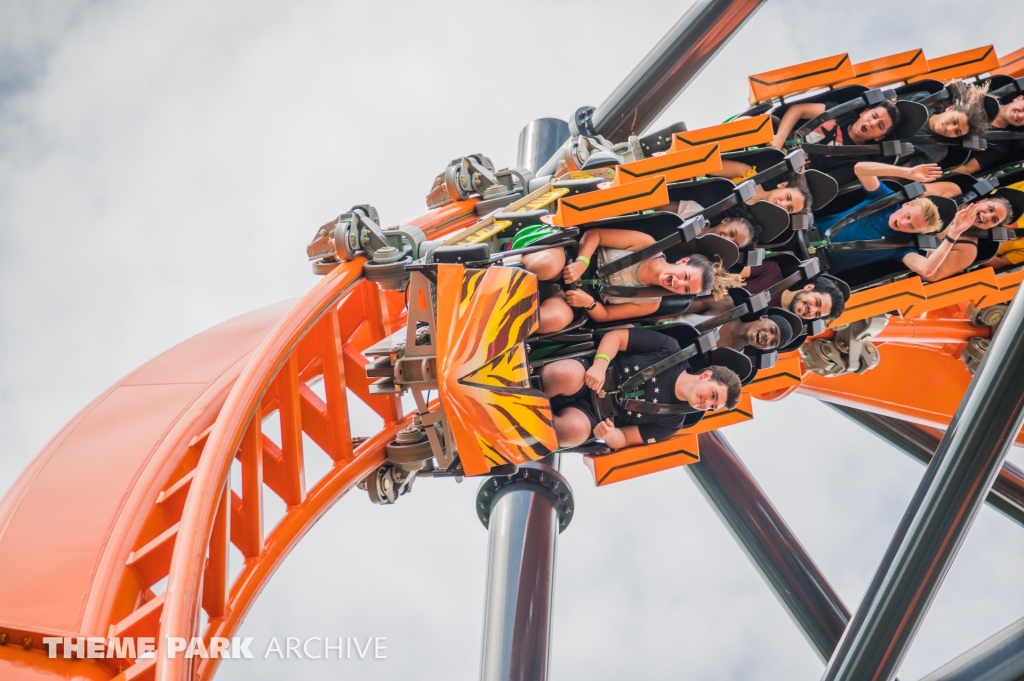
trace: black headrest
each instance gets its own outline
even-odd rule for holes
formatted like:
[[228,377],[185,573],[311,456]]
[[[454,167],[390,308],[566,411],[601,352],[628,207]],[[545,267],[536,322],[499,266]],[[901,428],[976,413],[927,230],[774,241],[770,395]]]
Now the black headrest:
[[589,155],[585,162],[581,165],[580,170],[592,170],[598,168],[621,165],[622,159],[612,152],[600,150]]
[[749,211],[761,228],[761,236],[759,241],[763,243],[771,243],[779,240],[789,228],[790,216],[781,206],[765,201],[758,201],[748,207]]
[[726,269],[732,267],[739,259],[739,247],[732,241],[713,233],[706,233],[691,241],[677,244],[665,251],[665,257],[670,263],[678,262],[681,258],[696,254],[705,256],[713,263],[717,261]]
[[628,215],[609,218],[588,223],[579,226],[579,232],[584,233],[590,229],[600,228],[613,229],[625,229],[639,231],[649,235],[657,241],[667,237],[679,229],[685,223],[684,219],[675,213],[666,211],[658,211],[649,213]]
[[896,106],[900,114],[900,124],[896,127],[896,139],[908,139],[914,136],[924,127],[928,120],[929,116],[929,112],[926,106],[916,102],[897,100]]
[[908,96],[920,93],[926,95],[934,94],[945,88],[941,81],[933,79],[925,79],[896,88],[896,92],[898,99],[902,100]]
[[785,158],[785,153],[780,150],[768,147],[747,150],[722,154],[723,159],[738,161],[756,168],[758,171],[762,171],[782,162]]
[[990,122],[994,120],[998,116],[1000,109],[1000,104],[997,98],[987,94],[984,98],[984,106],[986,114]]
[[[781,343],[775,350],[780,353],[794,350],[802,344],[806,337],[803,320],[793,313],[780,307],[770,307],[762,314],[766,314],[771,318],[780,326],[785,342]],[[784,329],[780,321],[789,328]]]
[[848,302],[852,293],[849,285],[843,280],[828,274],[819,274],[818,277],[825,278],[829,280],[838,287],[843,297],[844,302]]
[[1006,224],[1013,224],[1020,220],[1024,213],[1024,192],[1010,187],[998,187],[992,194],[986,195],[1003,198],[1010,204],[1012,212],[1011,220]]
[[963,173],[950,173],[950,174],[942,176],[939,181],[952,183],[959,187],[961,193],[965,193],[971,190],[978,181],[978,179],[970,175]]
[[692,368],[696,371],[701,371],[710,366],[724,366],[735,372],[743,383],[752,372],[753,366],[749,358],[744,354],[730,348],[717,348],[708,353],[694,358],[690,363]]
[[729,196],[737,186],[727,179],[721,178],[710,178],[710,179],[687,182],[673,183],[668,186],[669,198],[674,201],[685,200],[692,200],[707,208]]
[[938,210],[943,228],[948,227],[955,217],[958,209],[956,202],[948,198],[940,196],[927,196],[926,198],[934,204]]
[[810,169],[803,172],[807,182],[809,190],[811,194],[813,207],[815,210],[826,205],[834,199],[838,193],[839,188],[835,179],[828,175],[818,170]]

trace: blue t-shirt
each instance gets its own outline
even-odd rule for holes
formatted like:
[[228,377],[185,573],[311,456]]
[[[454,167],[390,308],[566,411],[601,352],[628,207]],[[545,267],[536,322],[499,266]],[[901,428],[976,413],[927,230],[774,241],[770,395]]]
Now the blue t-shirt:
[[[905,239],[908,235],[892,230],[888,225],[888,219],[902,206],[898,204],[872,214],[853,223],[844,229],[830,241],[836,243],[864,240],[889,239]],[[901,262],[907,254],[917,252],[910,248],[838,252],[828,252],[833,274],[837,274],[861,266],[890,260]],[[829,228],[847,215],[873,202],[894,194],[894,192],[881,183],[879,188],[872,192],[867,192],[866,199],[848,211],[816,221],[816,225],[823,233]]]

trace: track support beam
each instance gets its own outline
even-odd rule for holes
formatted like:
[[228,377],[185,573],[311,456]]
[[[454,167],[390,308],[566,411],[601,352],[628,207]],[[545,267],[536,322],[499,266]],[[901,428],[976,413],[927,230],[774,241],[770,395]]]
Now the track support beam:
[[933,458],[856,613],[826,669],[823,681],[889,681],[893,678],[951,564],[995,480],[1024,417],[1024,299],[1016,295]]
[[[929,464],[939,444],[941,437],[938,432],[912,423],[884,415],[876,414],[847,406],[822,402],[925,465]],[[986,498],[986,502],[1019,524],[1024,525],[1024,471],[1009,462],[1004,462],[990,492]]]
[[823,661],[828,661],[850,619],[848,610],[723,436],[716,431],[698,435],[701,457],[700,462],[685,467],[762,575]]

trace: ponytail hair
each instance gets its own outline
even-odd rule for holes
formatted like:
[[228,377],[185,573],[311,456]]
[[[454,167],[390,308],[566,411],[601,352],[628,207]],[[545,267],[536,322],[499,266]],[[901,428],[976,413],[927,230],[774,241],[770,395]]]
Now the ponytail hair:
[[722,267],[719,259],[713,263],[706,257],[699,254],[689,256],[688,264],[701,270],[702,276],[702,291],[709,292],[714,301],[720,300],[726,296],[728,289],[741,287],[744,282],[743,278],[738,274],[731,273]]

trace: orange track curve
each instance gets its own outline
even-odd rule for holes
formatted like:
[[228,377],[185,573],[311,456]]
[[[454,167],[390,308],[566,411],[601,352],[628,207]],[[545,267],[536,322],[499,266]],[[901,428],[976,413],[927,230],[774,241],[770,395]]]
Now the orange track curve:
[[[186,658],[101,659],[49,659],[43,636],[148,637],[231,636],[273,572],[296,543],[327,509],[384,459],[384,447],[405,420],[397,397],[369,396],[362,351],[406,324],[402,294],[386,294],[362,278],[362,258],[341,265],[301,299],[257,310],[198,334],[132,372],[85,408],[37,456],[0,503],[0,564],[5,565],[5,579],[0,582],[0,678],[12,681],[67,679],[212,679],[217,661],[212,658],[193,668]],[[438,209],[413,222],[433,239],[475,223],[473,200]],[[380,433],[355,447],[349,429],[346,389],[375,410],[386,422]],[[332,469],[307,490],[303,478],[303,435],[333,459]],[[288,510],[269,532],[263,529],[263,495],[268,489],[282,498]],[[237,575],[228,575],[228,542],[238,547],[246,560]],[[260,432],[268,417],[280,423],[279,443]],[[241,490],[231,490],[230,469],[237,457],[241,472]],[[322,377],[324,400],[309,386]]]

